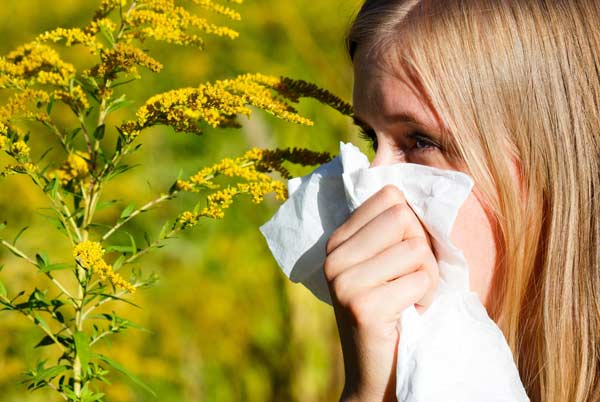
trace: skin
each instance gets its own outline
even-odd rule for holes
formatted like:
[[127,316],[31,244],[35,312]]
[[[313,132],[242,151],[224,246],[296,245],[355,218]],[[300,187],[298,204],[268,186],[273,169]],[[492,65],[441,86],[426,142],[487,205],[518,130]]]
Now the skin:
[[[395,366],[400,329],[396,325],[402,311],[408,306],[414,304],[419,312],[424,312],[430,303],[438,281],[439,272],[429,236],[397,187],[389,186],[379,191],[354,211],[350,218],[333,233],[328,242],[324,272],[330,288],[344,359],[346,381],[340,401],[395,401]],[[434,112],[422,101],[417,92],[408,83],[393,75],[385,66],[363,54],[359,48],[354,58],[354,103],[355,113],[359,120],[373,129],[371,135],[376,137],[377,147],[371,166],[410,162],[450,170],[465,170],[451,163],[445,150],[432,146],[442,130]],[[469,266],[471,290],[477,293],[484,306],[488,304],[497,255],[497,226],[476,185],[459,211],[451,235],[451,240],[464,254]],[[395,116],[408,111],[417,117],[417,123],[400,122]],[[424,138],[414,137],[416,132],[428,135]],[[516,165],[513,177],[518,182]]]

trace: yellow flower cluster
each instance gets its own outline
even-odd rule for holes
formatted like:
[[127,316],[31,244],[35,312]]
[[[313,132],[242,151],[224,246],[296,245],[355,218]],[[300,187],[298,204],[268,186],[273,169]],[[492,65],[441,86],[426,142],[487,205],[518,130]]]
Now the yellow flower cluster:
[[244,74],[233,79],[223,80],[202,84],[197,88],[185,88],[171,91],[151,97],[137,112],[137,121],[126,123],[119,128],[127,137],[135,138],[142,129],[159,124],[171,126],[178,132],[202,133],[201,123],[205,123],[213,127],[238,127],[237,114],[249,116],[251,112],[250,105],[260,108],[284,120],[301,124],[312,125],[312,121],[301,116],[284,100],[277,97],[273,88],[279,84],[279,78],[258,74]]
[[0,172],[0,177],[6,177],[6,176],[19,173],[20,174],[32,174],[37,173],[37,166],[30,162],[25,162],[27,163],[11,164],[4,167]]
[[[304,149],[292,148],[269,150],[252,148],[243,155],[234,159],[226,158],[212,166],[203,168],[187,180],[177,180],[174,186],[174,191],[198,192],[203,189],[216,190],[207,197],[208,205],[200,211],[187,211],[181,214],[176,223],[182,229],[195,225],[201,217],[220,219],[224,217],[224,211],[232,205],[235,196],[242,194],[249,194],[254,203],[260,203],[266,194],[274,193],[277,200],[285,200],[287,196],[287,189],[284,183],[274,179],[264,172],[278,171],[283,177],[289,178],[289,171],[282,165],[284,161],[305,166],[325,163],[331,160],[332,156],[326,152],[317,152]],[[213,180],[219,176],[225,176],[242,180],[243,181],[223,188]]]
[[314,84],[301,80],[297,80],[286,77],[282,77],[274,87],[274,88],[279,94],[293,102],[297,102],[301,98],[312,98],[338,111],[344,115],[351,116],[353,115],[353,109],[352,105],[342,100],[342,99],[328,91],[320,88]]
[[51,42],[55,43],[63,41],[65,45],[69,47],[75,45],[80,44],[88,48],[91,52],[95,54],[102,48],[102,44],[96,41],[95,34],[97,31],[90,29],[90,33],[79,28],[57,28],[51,31],[47,31],[38,36],[36,40],[41,43],[44,42]]
[[[174,0],[139,0],[137,6],[124,16],[125,22],[130,26],[136,28],[126,33],[126,38],[136,38],[142,41],[148,38],[179,45],[189,45],[203,47],[203,40],[194,31],[228,37],[233,39],[240,35],[235,31],[225,26],[218,26],[209,22],[205,19],[191,13],[184,8],[176,5]],[[212,10],[235,18],[236,14],[233,10],[210,1],[204,1],[200,0],[199,3]]]
[[25,159],[29,157],[30,153],[30,149],[28,145],[22,140],[18,140],[12,144],[10,151],[13,155],[14,154],[17,159]]
[[53,85],[63,87],[68,87],[70,81],[75,75],[75,67],[72,65],[63,61],[55,50],[44,44],[37,42],[33,42],[21,46],[4,57],[0,57],[0,88],[23,88],[31,86],[35,84],[42,84]]
[[284,179],[289,179],[291,175],[287,168],[283,166],[284,161],[303,166],[319,165],[330,161],[333,157],[327,152],[318,152],[307,149],[293,147],[295,148],[275,149],[271,150],[254,148],[248,151],[245,157],[249,160],[254,161],[258,171],[270,172],[275,171],[281,174]]
[[0,121],[7,122],[13,118],[18,117],[22,117],[28,119],[44,119],[45,113],[38,113],[28,112],[31,108],[31,106],[37,106],[41,104],[49,103],[50,97],[47,92],[41,90],[27,89],[16,93],[7,100],[0,108]]
[[87,240],[76,245],[73,251],[73,255],[79,265],[86,269],[90,269],[98,276],[101,281],[109,280],[115,287],[132,293],[136,290],[134,286],[117,273],[114,272],[112,266],[106,263],[103,258],[104,252],[100,243]]
[[[196,4],[210,11],[216,12],[216,13],[227,16],[233,20],[240,20],[241,18],[240,14],[234,10],[221,4],[216,3],[212,0],[191,0]],[[238,0],[236,3],[240,4],[243,2]]]
[[54,99],[62,102],[69,106],[72,110],[77,111],[82,111],[88,109],[90,106],[88,98],[85,92],[82,87],[78,85],[74,85],[68,90],[58,90],[53,92]]
[[[4,151],[13,157],[22,164],[15,166],[20,166],[24,163],[29,163],[30,152],[30,148],[24,139],[21,132],[14,130],[12,126],[9,134],[9,126],[0,121],[0,151]],[[9,171],[15,171],[10,166]],[[2,175],[6,177],[6,174]]]
[[52,171],[47,175],[51,179],[56,177],[64,188],[70,183],[73,183],[86,178],[89,176],[89,165],[88,167],[89,154],[86,152],[76,151],[78,152],[69,154],[67,159],[59,168]]
[[101,51],[101,63],[97,65],[85,74],[91,76],[105,80],[114,80],[117,76],[117,74],[122,72],[127,74],[131,74],[138,77],[139,75],[135,66],[141,66],[147,68],[153,72],[158,72],[163,68],[162,64],[147,54],[142,50],[130,44],[119,43],[113,49]]
[[207,197],[208,205],[199,212],[186,211],[179,216],[177,223],[184,229],[193,226],[198,222],[200,217],[206,217],[214,219],[221,219],[226,215],[224,211],[232,205],[235,196],[243,194],[249,194],[253,203],[260,203],[266,194],[274,193],[276,199],[284,201],[287,197],[287,188],[283,182],[273,180],[269,178],[269,181],[262,181],[246,183],[239,183],[219,190],[211,194]]
[[113,10],[118,7],[125,7],[128,0],[102,0],[99,7],[96,11],[94,15],[93,21],[97,21],[102,19],[108,15]]

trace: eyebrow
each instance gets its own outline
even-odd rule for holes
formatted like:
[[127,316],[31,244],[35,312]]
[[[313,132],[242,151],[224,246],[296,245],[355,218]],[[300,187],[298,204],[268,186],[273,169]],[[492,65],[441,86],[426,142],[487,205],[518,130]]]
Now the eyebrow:
[[[415,115],[409,112],[401,112],[393,115],[386,116],[386,120],[387,120],[391,123],[408,123],[416,125],[421,127],[426,128]],[[355,114],[353,116],[354,123],[362,127],[370,127],[367,123]]]

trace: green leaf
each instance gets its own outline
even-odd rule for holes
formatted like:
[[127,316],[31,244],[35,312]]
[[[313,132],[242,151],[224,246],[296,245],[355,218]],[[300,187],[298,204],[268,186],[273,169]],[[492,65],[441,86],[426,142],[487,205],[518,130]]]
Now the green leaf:
[[43,190],[45,193],[49,193],[50,194],[52,198],[56,198],[56,194],[60,185],[60,183],[58,179],[57,178],[53,178],[52,180],[47,183]]
[[74,335],[75,349],[80,361],[82,369],[87,373],[89,361],[91,356],[91,352],[88,335],[80,331],[76,331]]
[[[104,113],[108,114],[116,111],[126,106],[133,104],[134,102],[129,100],[125,100],[126,96],[124,93],[123,95],[115,100],[106,108],[106,112]],[[124,82],[127,83],[135,80],[131,80]],[[113,88],[118,85],[113,84],[112,87]]]
[[47,105],[46,111],[48,115],[50,115],[52,110],[55,98],[54,97],[54,92],[50,97],[49,103]]
[[166,221],[162,227],[158,237],[158,239],[164,239],[167,234],[168,230],[169,232],[172,226],[172,222],[168,221]]
[[126,232],[130,239],[131,243],[131,255],[133,255],[137,254],[137,248],[135,240],[133,236],[128,232]]
[[[123,80],[125,81],[116,82],[111,85],[112,90],[113,89],[120,86],[125,85],[137,80],[136,78],[132,78],[134,79]],[[127,103],[135,103],[132,101],[127,101]]]
[[111,206],[117,202],[117,200],[109,200],[107,201],[103,201],[98,203],[96,207],[96,211],[99,211]]
[[34,323],[42,328],[46,331],[52,333],[52,332],[49,326],[43,318],[36,312],[32,313],[32,314],[34,318]]
[[137,165],[122,165],[118,166],[111,172],[107,175],[105,180],[107,181],[111,180],[115,177],[128,171],[138,166],[140,166],[140,164],[135,164]]
[[55,264],[49,264],[39,270],[42,272],[47,272],[67,269],[73,267],[73,265],[69,263],[57,263]]
[[123,254],[117,258],[113,264],[113,268],[115,271],[119,269],[122,265],[126,258],[127,257]]
[[7,296],[7,292],[5,286],[4,286],[2,281],[0,281],[0,296],[6,298]]
[[26,375],[31,378],[27,381],[31,381],[30,389],[33,388],[33,389],[38,388],[40,384],[43,386],[45,382],[50,382],[54,378],[68,370],[68,366],[62,365],[54,366],[46,368],[45,366],[46,360],[38,362],[36,368],[30,370]]
[[41,252],[36,254],[36,261],[39,268],[43,270],[48,264],[49,263],[47,253],[43,252]]
[[148,232],[144,231],[144,240],[145,240],[148,247],[152,246],[151,245],[151,242]]
[[81,130],[81,127],[76,127],[78,128],[73,129],[68,136],[66,142],[67,144],[71,144],[74,140],[77,135]]
[[89,383],[85,383],[81,390],[80,395],[78,399],[79,402],[100,402],[103,400],[104,394],[102,393],[96,393],[88,388]]
[[97,140],[101,140],[104,138],[105,130],[105,124],[101,124],[95,128],[93,135]]
[[118,245],[114,244],[116,245],[107,245],[105,248],[107,252],[115,251],[123,253],[131,253],[131,246],[129,245],[124,246],[122,245]]
[[18,232],[14,239],[12,243],[15,246],[17,241],[25,231],[26,230],[28,229],[28,226],[25,226]]
[[135,204],[129,204],[122,212],[119,218],[119,221],[126,219],[135,209]]
[[100,30],[102,35],[107,41],[111,49],[114,48],[115,44],[115,40],[112,31],[109,30],[106,26],[102,25],[100,25]]
[[142,308],[140,306],[124,298],[116,296],[112,294],[103,293],[97,292],[88,292],[88,295],[96,295],[115,300],[118,300],[126,303],[138,308]]
[[118,363],[104,355],[98,354],[95,356],[106,363],[126,376],[130,379],[135,383],[147,391],[155,397],[157,397],[156,393],[149,387],[137,377],[130,372]]
[[66,228],[62,220],[54,216],[52,216],[44,214],[38,212],[36,213],[51,222],[58,231],[68,237],[68,233]]

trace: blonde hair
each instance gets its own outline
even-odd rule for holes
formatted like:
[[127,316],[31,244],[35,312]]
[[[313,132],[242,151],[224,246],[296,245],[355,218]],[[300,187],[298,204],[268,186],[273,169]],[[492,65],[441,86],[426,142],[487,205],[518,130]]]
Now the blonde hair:
[[[529,397],[534,402],[587,402],[600,400],[600,199],[596,196],[600,190],[600,54],[600,1],[590,0],[366,0],[346,37],[351,58],[358,46],[385,61],[417,87],[454,139],[454,149],[481,191],[498,227],[499,250],[489,313],[503,331],[512,350]],[[512,158],[506,158],[506,149],[518,165],[522,187],[516,186],[511,174]]]

